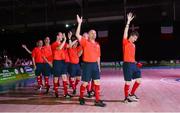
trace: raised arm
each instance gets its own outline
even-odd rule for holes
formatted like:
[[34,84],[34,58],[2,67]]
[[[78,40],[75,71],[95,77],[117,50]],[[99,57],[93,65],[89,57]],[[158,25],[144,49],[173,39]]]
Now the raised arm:
[[70,48],[75,44],[76,44],[78,40],[74,40],[69,46]]
[[80,34],[81,27],[82,21],[83,20],[81,16],[80,18],[78,14],[77,17],[78,26],[76,32],[76,36],[79,41],[80,41],[82,36]]
[[69,47],[70,49],[73,45],[73,43],[71,39],[72,38],[72,34],[71,30],[68,34],[69,43]]
[[32,54],[32,52],[28,49],[26,45],[22,44],[22,48],[23,48],[30,54]]
[[63,49],[64,46],[67,38],[66,37],[64,32],[63,35],[63,40],[64,38],[63,42],[56,48],[59,50]]
[[131,21],[132,21],[134,17],[132,13],[130,13],[132,12],[128,13],[127,18],[127,22],[125,27],[124,32],[123,38],[126,39],[127,39],[128,35],[129,25]]

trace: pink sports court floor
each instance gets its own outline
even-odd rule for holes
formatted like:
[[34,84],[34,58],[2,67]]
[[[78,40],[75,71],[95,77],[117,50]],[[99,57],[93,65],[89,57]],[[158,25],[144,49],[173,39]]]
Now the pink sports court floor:
[[[94,98],[91,99],[87,98],[85,105],[79,105],[78,101],[79,89],[77,95],[70,100],[65,100],[62,96],[62,87],[59,88],[60,97],[55,99],[52,87],[52,81],[51,84],[51,88],[49,94],[41,94],[46,91],[43,88],[41,92],[33,89],[35,84],[33,80],[28,80],[21,84],[15,85],[13,89],[8,91],[4,91],[0,93],[0,112],[180,112],[180,69],[166,68],[168,69],[142,69],[142,83],[138,90],[136,94],[141,98],[138,102],[127,103],[123,103],[124,95],[123,91],[124,83],[123,74],[121,69],[114,70],[116,69],[104,68],[106,69],[102,69],[101,76],[101,96],[102,100],[104,100],[107,105],[106,107],[98,107],[94,106]],[[68,92],[73,92],[70,88]],[[62,86],[62,81],[61,84]]]

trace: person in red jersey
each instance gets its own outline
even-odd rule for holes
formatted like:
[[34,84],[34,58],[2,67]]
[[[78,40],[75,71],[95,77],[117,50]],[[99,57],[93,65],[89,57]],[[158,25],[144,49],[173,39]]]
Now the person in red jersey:
[[70,66],[70,78],[72,82],[71,86],[72,84],[73,93],[75,96],[76,92],[76,88],[78,84],[79,80],[80,82],[81,76],[81,68],[79,62],[79,58],[82,54],[82,50],[81,46],[78,46],[78,41],[76,40],[73,41],[73,37],[72,40],[70,36],[69,39],[69,46],[70,44],[69,50]]
[[[69,52],[69,43],[66,42],[64,47],[65,59],[65,71],[68,75],[69,73],[69,67],[70,63],[69,54],[68,50]],[[68,34],[68,37],[73,35],[72,34],[70,31]]]
[[42,50],[43,52],[43,58],[45,62],[44,65],[44,73],[43,73],[45,77],[44,79],[45,79],[46,94],[47,93],[48,93],[50,87],[49,82],[49,77],[52,73],[52,68],[53,56],[50,43],[50,38],[48,37],[47,36],[44,40],[45,45],[44,45]]
[[85,103],[84,94],[86,87],[91,79],[94,81],[95,87],[94,85],[95,91],[95,104],[93,105],[103,107],[106,105],[101,99],[100,101],[100,48],[99,44],[95,41],[96,37],[96,32],[95,30],[91,30],[87,33],[89,34],[88,40],[84,38],[80,35],[80,31],[82,22],[82,17],[80,18],[77,14],[77,18],[78,26],[76,32],[76,37],[77,37],[79,42],[83,49],[83,61],[84,63],[82,69],[83,69],[82,76],[82,80],[83,82],[80,87],[80,95],[79,99],[80,105],[84,105]]
[[[73,46],[77,41],[78,40],[74,40],[72,43],[71,38],[75,38],[76,37],[72,37],[72,33],[71,30],[68,34],[68,37],[69,41],[67,42],[69,42],[68,46],[65,47],[67,47],[67,51],[68,53],[67,54],[69,58],[69,65],[67,69],[68,71],[66,72],[70,74],[71,72],[72,74],[71,69],[72,71],[71,67],[70,56],[69,48],[72,48],[72,44]],[[77,78],[75,82],[74,81],[73,82],[74,78],[71,79],[71,74],[69,77],[69,81],[70,85],[69,83],[70,87],[72,87],[74,89],[73,86],[74,87],[73,85],[77,86],[80,81],[80,78],[79,77],[75,77]],[[80,47],[78,47],[80,51],[81,52],[78,52],[82,54],[82,50],[80,50]],[[75,90],[73,92],[73,94],[76,93]],[[74,83],[75,83],[75,84],[74,85]]]
[[[92,79],[89,83],[88,81],[88,85],[86,86],[87,92],[87,97],[90,98],[93,96],[94,96],[94,81]],[[87,34],[89,33],[85,32],[83,34],[83,38],[87,39],[88,40],[89,35]]]
[[[127,22],[126,26],[124,30],[123,41],[122,40],[123,44],[123,71],[125,83],[124,90],[125,97],[124,102],[128,102],[137,101],[139,99],[135,94],[135,92],[139,86],[141,81],[141,72],[139,68],[137,67],[135,59],[135,52],[136,48],[134,42],[137,41],[137,40],[139,36],[138,32],[134,31],[130,33],[129,38],[128,35],[129,25],[131,21],[132,21],[134,17],[132,13],[129,13],[127,16]],[[135,82],[130,93],[129,92],[130,85],[132,81],[133,78],[135,81]]]
[[32,52],[32,59],[34,67],[35,73],[36,77],[37,75],[38,88],[41,89],[43,85],[42,82],[42,78],[41,74],[42,74],[44,70],[43,69],[44,62],[42,50],[43,42],[44,41],[40,40],[37,42],[37,47],[34,48]]
[[[69,51],[69,39],[65,44],[64,50],[65,54],[65,71],[68,76],[70,74],[70,64]],[[69,86],[72,87],[72,82],[73,82],[70,78],[70,76],[67,77],[69,77]],[[71,37],[72,36],[72,32],[69,32],[68,35],[68,37]]]
[[60,31],[57,35],[56,40],[51,46],[52,47],[53,59],[53,68],[54,80],[54,84],[55,96],[58,97],[58,80],[61,75],[62,77],[63,83],[64,97],[67,98],[71,98],[71,95],[68,94],[67,79],[67,77],[65,69],[65,56],[64,49],[66,41],[66,37],[64,33],[63,35]]

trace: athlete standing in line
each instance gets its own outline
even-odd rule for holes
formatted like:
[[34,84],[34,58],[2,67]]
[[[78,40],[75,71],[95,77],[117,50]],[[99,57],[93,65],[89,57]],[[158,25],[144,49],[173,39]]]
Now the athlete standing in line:
[[71,95],[68,94],[67,79],[67,74],[65,68],[65,54],[64,49],[66,41],[66,37],[64,33],[63,35],[60,31],[57,35],[56,40],[51,46],[52,47],[53,57],[53,67],[54,81],[54,85],[55,95],[58,99],[59,94],[58,93],[58,86],[59,88],[58,80],[61,75],[63,82],[64,97],[67,98],[71,98]]
[[94,84],[95,94],[95,104],[93,105],[103,107],[106,105],[101,99],[100,101],[100,48],[99,44],[95,41],[96,37],[96,32],[95,30],[91,30],[87,33],[89,34],[88,40],[84,38],[80,35],[80,31],[82,22],[82,17],[80,18],[77,14],[77,18],[78,26],[76,32],[76,37],[77,37],[79,42],[83,49],[83,61],[84,63],[82,69],[83,67],[82,80],[83,82],[80,87],[80,97],[79,99],[80,105],[84,105],[85,103],[84,94],[86,87],[87,86],[89,81],[93,80],[95,85]]
[[[139,68],[137,67],[135,59],[135,52],[136,48],[134,42],[137,41],[138,37],[139,37],[139,33],[135,31],[131,32],[128,38],[128,33],[130,22],[132,21],[134,17],[132,13],[129,13],[127,16],[127,21],[126,26],[124,30],[123,41],[122,40],[123,44],[123,70],[125,83],[124,88],[124,93],[125,97],[124,102],[128,102],[137,101],[139,99],[135,94],[135,92],[139,86],[141,82],[141,72]],[[132,88],[131,92],[129,92],[129,89],[132,82],[132,78],[133,80],[134,78],[135,82]]]

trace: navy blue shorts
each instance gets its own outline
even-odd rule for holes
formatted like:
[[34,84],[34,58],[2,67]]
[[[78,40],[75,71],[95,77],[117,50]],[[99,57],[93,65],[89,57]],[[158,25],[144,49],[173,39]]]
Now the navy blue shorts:
[[62,74],[66,74],[65,69],[65,64],[64,60],[54,60],[53,63],[53,73],[55,77],[58,77],[62,75]]
[[127,81],[131,81],[133,79],[141,78],[141,71],[140,70],[135,63],[125,62],[124,61],[123,66],[124,80]]
[[51,66],[47,63],[44,63],[44,70],[43,75],[46,76],[50,76],[52,74],[52,70]]
[[35,74],[37,76],[41,76],[39,75],[44,74],[44,63],[36,63],[36,67]]
[[82,74],[82,81],[88,82],[92,80],[90,79],[94,80],[96,80],[100,79],[100,74],[97,62],[90,63],[86,62],[85,61],[82,65],[82,71],[83,69]]
[[70,67],[70,77],[74,77],[81,76],[81,68],[79,64],[72,64],[71,62]]
[[66,70],[64,70],[66,74],[70,74],[70,63],[69,62],[65,62],[64,69]]

